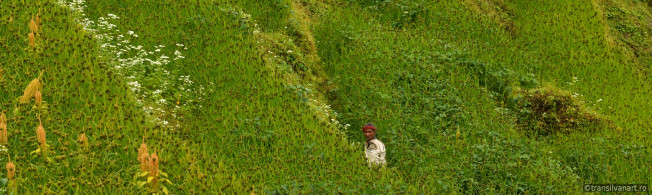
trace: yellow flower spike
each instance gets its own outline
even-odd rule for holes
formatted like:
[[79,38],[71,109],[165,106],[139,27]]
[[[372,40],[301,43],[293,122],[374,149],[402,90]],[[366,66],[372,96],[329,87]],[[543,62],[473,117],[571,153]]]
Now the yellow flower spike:
[[149,173],[151,177],[155,177],[158,175],[159,161],[158,157],[155,151],[150,157],[149,162],[150,171]]
[[82,133],[78,139],[78,140],[81,144],[83,147],[88,148],[88,140],[85,134],[86,133]]
[[33,48],[35,47],[35,40],[36,42],[34,32],[30,32],[32,33],[29,33],[28,38],[30,47]]
[[[20,103],[28,103],[34,95],[38,89],[39,90],[41,88],[41,84],[39,79],[40,77],[39,75],[39,78],[33,79],[26,88],[24,92],[22,97],[20,99]],[[41,74],[42,76],[42,73]]]
[[141,170],[144,172],[150,171],[149,170],[148,160],[149,156],[146,143],[145,144],[144,137],[143,138],[143,142],[140,146],[138,150],[138,154],[137,158],[140,163]]
[[38,89],[37,90],[34,95],[36,104],[40,106],[42,102],[42,95]]
[[37,14],[36,19],[36,24],[38,28],[36,29],[40,28],[41,22],[40,14],[41,13]]
[[4,113],[0,113],[0,123],[5,123],[7,119],[6,120],[6,115]]
[[38,29],[38,27],[34,19],[33,18],[30,22],[29,27],[30,27],[30,31],[33,33],[36,33]]
[[0,123],[0,143],[6,143],[4,144],[8,143],[7,130],[7,124],[3,122],[4,123]]
[[15,175],[15,167],[14,163],[12,163],[10,159],[9,157],[9,162],[6,164],[7,174],[9,180],[13,180]]
[[37,139],[43,151],[45,151],[46,143],[46,134],[42,125],[39,125],[36,132],[37,136]]
[[150,170],[149,173],[148,182],[151,182],[151,185],[152,189],[156,190],[158,189],[158,185],[159,179],[158,181],[159,163],[159,159],[155,151],[150,157],[149,160],[149,166]]

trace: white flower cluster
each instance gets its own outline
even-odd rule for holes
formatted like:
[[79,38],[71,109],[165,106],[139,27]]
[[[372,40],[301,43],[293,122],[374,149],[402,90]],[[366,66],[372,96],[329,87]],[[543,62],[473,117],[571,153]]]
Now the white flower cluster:
[[567,82],[567,84],[571,85],[575,84],[578,80],[578,78],[576,77],[572,77],[572,81],[571,82]]
[[66,7],[74,11],[82,14],[82,16],[85,16],[85,14],[83,14],[83,10],[85,6],[85,0],[60,0],[57,2],[59,6]]
[[574,98],[582,97],[583,95],[580,94],[575,92],[574,93],[573,91],[571,96]]
[[[131,40],[138,38],[138,34],[130,30],[123,34],[117,29],[117,25],[111,22],[121,18],[114,14],[109,14],[105,17],[98,17],[97,23],[85,17],[84,10],[84,0],[59,0],[58,4],[80,14],[80,18],[76,21],[81,24],[85,31],[93,33],[101,48],[103,57],[116,69],[117,74],[123,76],[136,102],[146,114],[149,121],[167,128],[180,128],[179,122],[171,122],[166,119],[177,121],[181,119],[178,115],[179,111],[197,103],[189,94],[196,94],[199,101],[205,95],[203,86],[196,86],[189,76],[182,76],[178,78],[163,67],[172,62],[185,58],[179,50],[188,49],[182,44],[175,44],[176,48],[166,49],[165,45],[154,46],[154,50],[148,50],[142,45],[132,45]],[[172,60],[163,53],[174,50],[174,56]],[[183,104],[178,100],[183,98]]]
[[[0,145],[0,154],[6,153],[8,150],[6,146],[2,145]],[[0,161],[4,160],[3,159],[3,157],[0,157]]]

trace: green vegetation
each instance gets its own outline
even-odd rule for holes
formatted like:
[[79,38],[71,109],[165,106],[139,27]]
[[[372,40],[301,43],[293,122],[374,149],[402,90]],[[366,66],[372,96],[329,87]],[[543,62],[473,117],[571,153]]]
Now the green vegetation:
[[610,31],[613,36],[617,40],[611,40],[617,43],[623,48],[625,48],[624,53],[628,54],[630,58],[634,58],[633,63],[643,66],[647,65],[645,71],[648,71],[652,64],[652,17],[651,13],[652,7],[652,2],[634,1],[620,1],[604,0],[599,5],[604,15],[608,22]]
[[[6,114],[8,141],[0,150],[1,163],[13,162],[16,172],[0,172],[0,183],[5,192],[30,193],[209,193],[213,192],[270,194],[303,193],[580,193],[586,183],[650,183],[650,134],[652,113],[650,71],[650,5],[640,1],[609,0],[599,1],[507,1],[497,0],[437,1],[317,0],[229,1],[225,0],[157,1],[65,1],[43,0],[35,1],[0,1],[0,112]],[[378,138],[386,143],[388,166],[385,171],[366,168],[360,126],[371,121],[378,127]],[[35,86],[24,92],[36,77],[41,84],[42,103],[30,97]],[[39,145],[38,126],[43,125],[46,143]],[[32,18],[41,18],[36,30],[30,29]]]
[[557,89],[551,86],[543,86],[545,87],[520,92],[513,98],[515,105],[511,109],[518,111],[518,122],[522,129],[529,131],[534,134],[543,135],[547,135],[555,133],[568,133],[572,131],[580,131],[591,132],[588,130],[593,130],[603,128],[608,122],[608,120],[585,106],[582,101],[578,101],[578,97],[570,92]]
[[[443,2],[428,4],[417,4],[404,1],[375,1],[366,3],[352,2],[332,10],[323,16],[321,33],[316,33],[325,67],[340,88],[332,101],[346,123],[359,124],[365,121],[377,121],[386,131],[380,138],[388,141],[388,160],[409,179],[408,183],[432,187],[441,178],[462,192],[482,192],[555,191],[577,192],[581,183],[622,182],[648,181],[649,169],[645,168],[649,161],[642,156],[650,151],[646,141],[649,113],[649,81],[635,65],[624,63],[626,57],[619,50],[608,46],[603,25],[592,4],[581,2],[503,2],[504,10],[513,10],[510,17],[517,29],[516,33],[510,32],[493,19],[471,12],[465,3]],[[509,99],[519,94],[517,89],[536,87],[535,83],[552,83],[576,94],[576,102],[585,101],[587,106],[609,115],[617,127],[606,126],[598,131],[585,131],[531,138],[524,138],[516,126],[519,110],[509,106]],[[393,23],[403,21],[400,17],[386,19],[388,15],[394,16],[424,7],[427,11],[421,15],[437,18],[430,20],[415,20],[409,28],[397,28]],[[459,145],[450,137],[459,129],[467,140],[464,150],[445,150],[446,146]],[[614,149],[623,147],[636,148],[636,155]],[[432,86],[428,80],[447,84],[440,88]],[[494,141],[479,132],[501,137]],[[396,6],[403,9],[376,9]],[[360,137],[352,130],[349,137]],[[427,101],[430,97],[440,101]]]

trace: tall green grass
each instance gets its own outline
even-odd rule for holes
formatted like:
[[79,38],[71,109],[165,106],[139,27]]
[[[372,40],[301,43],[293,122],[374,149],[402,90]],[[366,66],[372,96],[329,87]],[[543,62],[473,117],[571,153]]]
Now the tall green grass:
[[[341,124],[352,124],[349,129],[318,119],[323,114],[306,103],[305,94],[284,79],[284,72],[271,69],[260,49],[268,40],[257,40],[253,32],[259,29],[273,38],[288,38],[287,44],[297,44],[295,11],[288,0],[264,1],[127,1],[107,0],[86,2],[84,17],[46,0],[32,2],[4,1],[0,4],[0,68],[5,71],[0,80],[0,110],[8,116],[9,143],[0,156],[9,156],[16,165],[19,193],[148,193],[147,189],[138,186],[139,165],[136,151],[144,136],[150,151],[157,151],[161,170],[167,173],[173,184],[166,184],[171,193],[256,193],[260,194],[315,193],[578,193],[584,183],[649,183],[649,148],[650,89],[648,77],[639,72],[618,46],[609,44],[605,36],[605,22],[592,4],[585,2],[506,2],[516,32],[509,32],[496,21],[479,15],[458,1],[302,1],[311,12],[313,32],[321,62],[307,67],[322,66],[332,87],[323,89]],[[165,128],[149,122],[125,79],[118,75],[92,33],[78,23],[80,17],[95,21],[114,13],[116,29],[123,33],[134,31],[138,36],[130,44],[172,53],[174,44],[184,44],[183,58],[163,65],[175,75],[190,75],[189,79],[208,90],[177,100],[182,102],[192,99],[192,106],[180,112],[180,129]],[[500,94],[521,79],[530,79],[581,94],[587,105],[610,117],[615,126],[592,133],[579,132],[535,138],[529,137],[517,127],[513,113],[499,101]],[[43,71],[43,98],[49,107],[41,116],[50,148],[48,162],[38,155],[30,155],[37,147],[35,130],[38,125],[34,103],[17,104],[21,91]],[[388,169],[383,170],[368,169],[363,156],[361,126],[372,121],[379,129],[378,136],[387,146]],[[30,51],[27,38],[29,19],[40,12],[43,23],[39,52]],[[86,151],[76,140],[81,133],[87,134],[90,147]],[[469,61],[487,67],[482,75],[469,66]],[[168,77],[152,77],[162,83]],[[292,70],[284,70],[293,74],[307,74]]]
[[[649,103],[644,97],[649,96],[649,82],[620,51],[609,44],[605,36],[605,21],[601,20],[592,4],[585,2],[507,2],[507,10],[513,10],[512,20],[515,26],[515,32],[508,32],[494,20],[480,16],[459,2],[438,2],[425,5],[427,12],[415,17],[430,17],[429,20],[405,20],[399,17],[386,18],[413,9],[424,9],[416,2],[406,9],[407,2],[366,2],[352,2],[331,10],[320,23],[317,35],[321,56],[325,61],[326,70],[340,87],[333,97],[335,109],[341,111],[347,123],[357,124],[366,121],[377,121],[386,130],[380,132],[380,139],[388,140],[388,157],[406,178],[415,177],[414,182],[428,182],[423,175],[436,174],[435,178],[459,176],[453,185],[464,192],[486,192],[551,191],[577,192],[581,183],[644,183],[649,182],[649,161],[644,157],[650,150],[645,137],[648,133]],[[560,87],[577,93],[587,104],[610,117],[618,127],[603,129],[595,133],[578,133],[537,138],[521,137],[507,114],[503,120],[495,111],[503,113],[515,112],[503,109],[499,98],[495,104],[486,98],[500,96],[478,84],[484,83],[475,72],[458,67],[469,60],[495,67],[493,72],[484,72],[495,78],[516,77],[507,80],[519,80],[520,75],[534,74],[539,83],[554,83]],[[434,144],[443,142],[436,136],[449,137],[458,129],[473,136],[470,148],[483,148],[480,158],[483,166],[458,166],[460,160],[448,155],[436,158],[435,162],[447,159],[455,163],[444,166],[450,173],[434,169],[439,163],[421,163],[431,156],[417,147],[434,152],[445,147]],[[485,151],[487,135],[480,132],[505,136],[506,142],[491,142],[492,149]],[[430,84],[438,80],[447,87],[437,87]],[[348,134],[353,139],[362,139],[354,131]],[[477,157],[478,153],[471,150],[466,155]],[[448,116],[442,125],[438,120],[443,116]],[[529,177],[543,173],[548,177]],[[410,140],[399,144],[394,140]],[[398,22],[405,22],[403,26],[393,25]],[[528,166],[523,167],[520,160],[524,160]],[[577,77],[579,81],[573,83],[573,77]],[[403,9],[386,9],[395,6]],[[518,165],[516,170],[508,165]],[[504,82],[500,79],[488,82]],[[521,152],[509,151],[505,147]],[[497,189],[493,185],[505,186]],[[440,101],[426,101],[432,98]]]
[[[99,57],[99,48],[93,38],[83,31],[66,9],[58,7],[53,1],[21,2],[13,1],[2,1],[0,7],[4,13],[0,31],[2,42],[1,63],[6,72],[1,82],[0,99],[0,110],[7,114],[9,135],[8,151],[2,152],[3,160],[9,155],[16,166],[18,181],[18,192],[24,193],[35,192],[87,191],[93,189],[116,193],[127,193],[129,188],[120,188],[130,176],[129,169],[131,148],[129,139],[136,139],[145,127],[141,122],[144,117],[127,97],[128,92],[122,80],[111,73]],[[36,133],[39,122],[37,116],[38,110],[33,108],[34,103],[18,104],[18,98],[31,79],[38,77],[42,71],[43,99],[48,105],[47,112],[41,111],[41,118],[47,134],[47,141],[50,146],[49,157],[54,160],[47,164],[40,155],[29,155],[37,148]],[[27,36],[29,20],[40,11],[43,23],[39,41],[42,50],[37,53],[28,49]],[[83,131],[88,135],[91,143],[91,152],[84,152],[75,140]],[[13,17],[13,23],[7,22],[9,17]]]
[[[36,124],[34,113],[22,105],[21,116],[9,114],[10,143],[8,152],[16,164],[19,177],[24,178],[19,187],[18,192],[89,192],[93,190],[110,193],[145,192],[133,179],[139,172],[136,150],[143,135],[151,150],[157,150],[160,160],[160,168],[167,173],[173,184],[167,188],[176,193],[239,192],[353,192],[365,189],[392,190],[386,186],[358,185],[374,178],[393,184],[402,182],[387,178],[376,178],[372,171],[366,170],[360,144],[352,144],[336,133],[335,127],[317,120],[313,111],[286,88],[284,80],[264,66],[251,32],[253,28],[243,25],[240,14],[233,11],[240,5],[198,1],[182,4],[154,1],[144,3],[133,1],[115,1],[87,2],[84,16],[72,14],[66,9],[56,7],[52,1],[40,4],[4,3],[2,8],[18,13],[35,12],[46,5],[54,6],[57,12],[44,12],[44,33],[46,49],[43,56],[33,59],[18,46],[2,55],[17,56],[35,66],[29,66],[13,61],[6,61],[7,79],[3,81],[3,111],[11,114],[15,106],[14,100],[27,82],[41,70],[45,71],[44,99],[50,103],[52,116],[44,120],[46,129],[58,132],[48,136],[55,160],[49,164],[27,154],[35,148],[32,131]],[[100,49],[91,35],[72,19],[83,17],[96,20],[109,14],[119,15],[116,29],[125,32],[131,30],[140,35],[130,43],[151,48],[156,45],[183,44],[189,49],[183,52],[186,58],[169,64],[167,68],[189,76],[194,82],[212,89],[205,97],[189,97],[202,99],[196,109],[182,113],[185,119],[180,129],[170,130],[147,123],[140,108],[127,97],[131,94],[128,89],[100,57]],[[74,140],[85,131],[91,145],[90,150],[84,151]],[[19,33],[2,33],[18,45],[27,46]],[[2,26],[26,31],[27,26],[17,25],[28,19],[29,15],[16,15],[15,27]],[[283,24],[289,21],[263,15],[253,15],[254,19],[265,18]],[[244,7],[242,12],[257,14],[264,10]],[[262,26],[267,31],[281,28],[268,22]],[[52,58],[53,53],[64,54],[66,58]],[[52,66],[48,61],[58,60],[59,66]],[[341,175],[352,176],[342,180]]]

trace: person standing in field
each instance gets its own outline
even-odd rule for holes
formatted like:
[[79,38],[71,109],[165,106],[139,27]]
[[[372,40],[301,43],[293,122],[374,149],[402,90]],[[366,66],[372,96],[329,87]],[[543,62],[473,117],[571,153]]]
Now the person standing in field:
[[386,153],[385,146],[381,141],[376,138],[376,130],[375,126],[371,123],[367,123],[362,129],[367,141],[365,143],[365,156],[370,167],[375,166],[385,166],[386,163],[385,156]]

